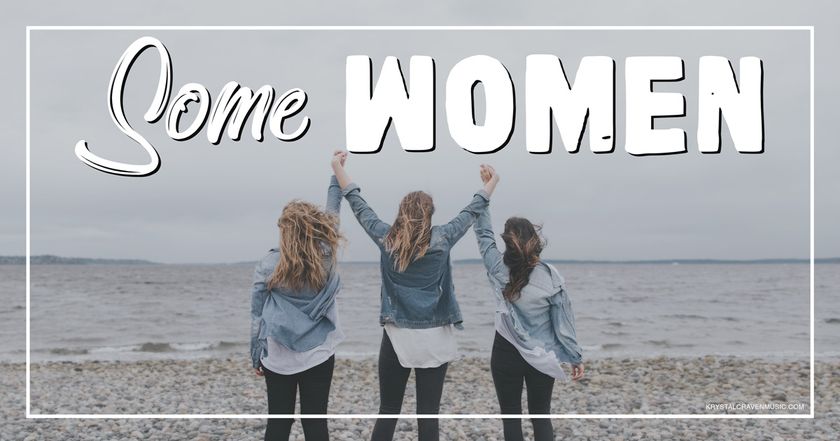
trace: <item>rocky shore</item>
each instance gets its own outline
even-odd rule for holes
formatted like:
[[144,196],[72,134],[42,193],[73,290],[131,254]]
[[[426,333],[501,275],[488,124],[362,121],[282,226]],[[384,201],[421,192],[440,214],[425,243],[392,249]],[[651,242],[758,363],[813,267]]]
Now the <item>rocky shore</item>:
[[[608,359],[587,362],[587,377],[579,383],[556,383],[552,411],[557,414],[632,414],[809,413],[809,375],[807,361],[764,360],[705,356],[696,358]],[[131,362],[48,363],[32,365],[31,401],[33,414],[79,413],[90,414],[260,414],[265,412],[264,382],[253,374],[246,361],[238,359],[204,359]],[[817,418],[773,420],[561,419],[553,421],[557,438],[602,439],[833,439],[840,430],[838,395],[840,387],[839,361],[817,363]],[[1,440],[101,440],[124,439],[151,440],[261,440],[264,419],[104,419],[24,420],[24,368],[23,364],[0,364],[0,403],[2,407]],[[487,358],[464,358],[450,364],[440,412],[448,414],[496,414],[498,409]],[[336,365],[329,411],[335,414],[375,414],[378,404],[376,360],[339,360]],[[454,419],[441,421],[441,440],[502,440],[501,423],[498,419]],[[333,440],[368,440],[374,420],[334,419],[329,422]],[[395,440],[416,440],[415,421],[401,419]],[[403,413],[414,413],[414,380],[409,381]],[[294,425],[292,440],[303,439],[299,423]],[[763,409],[746,409],[745,405],[771,406]],[[529,421],[522,425],[530,432]]]

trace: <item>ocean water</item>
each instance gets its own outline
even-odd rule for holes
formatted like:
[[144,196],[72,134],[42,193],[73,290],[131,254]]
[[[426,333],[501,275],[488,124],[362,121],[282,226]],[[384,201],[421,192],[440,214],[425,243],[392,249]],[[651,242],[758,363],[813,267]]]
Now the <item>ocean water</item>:
[[[809,351],[809,266],[801,264],[672,265],[614,264],[559,264],[575,309],[579,340],[588,358],[613,357],[691,356],[712,354],[760,357],[808,357]],[[251,265],[33,265],[31,269],[31,360],[134,360],[158,358],[248,357]],[[377,354],[382,331],[378,323],[379,301],[378,267],[374,264],[342,264],[343,289],[338,300],[340,320],[347,337],[337,355],[345,357],[365,357]],[[466,329],[456,334],[463,355],[488,355],[492,344],[494,303],[483,267],[476,264],[455,264],[455,283]],[[0,267],[0,360],[23,361],[25,334],[24,269],[19,264]],[[840,265],[817,265],[817,353],[835,357],[840,344]]]

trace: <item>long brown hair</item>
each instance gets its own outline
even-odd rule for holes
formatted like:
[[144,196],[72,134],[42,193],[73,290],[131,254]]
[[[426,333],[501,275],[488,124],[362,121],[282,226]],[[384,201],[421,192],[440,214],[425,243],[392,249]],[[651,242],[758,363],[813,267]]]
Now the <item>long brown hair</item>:
[[431,233],[431,219],[434,212],[434,204],[431,196],[421,191],[416,191],[408,194],[401,201],[396,219],[383,241],[384,247],[390,253],[397,271],[402,272],[414,261],[424,256],[430,245]]
[[[335,264],[337,251],[343,239],[338,229],[338,220],[336,215],[323,211],[317,206],[308,202],[296,200],[287,204],[277,222],[280,232],[280,259],[267,282],[268,288],[279,287],[297,291],[306,289],[319,290],[323,287],[327,280],[331,266]],[[325,257],[329,257],[329,261],[325,261]]]
[[503,257],[503,262],[509,269],[509,280],[503,290],[503,295],[507,301],[513,302],[519,299],[522,290],[529,282],[530,274],[539,262],[540,256],[545,244],[539,233],[542,228],[533,224],[527,219],[518,217],[511,217],[506,222],[502,238],[505,243],[506,247]]

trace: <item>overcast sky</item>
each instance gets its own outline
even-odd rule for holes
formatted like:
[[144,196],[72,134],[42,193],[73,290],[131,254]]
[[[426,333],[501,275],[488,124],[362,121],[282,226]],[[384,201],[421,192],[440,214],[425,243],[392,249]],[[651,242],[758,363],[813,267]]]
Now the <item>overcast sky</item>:
[[[437,223],[445,222],[467,203],[480,184],[477,166],[484,161],[495,165],[503,178],[491,205],[497,228],[510,215],[521,215],[543,224],[549,242],[546,257],[569,259],[748,258],[807,257],[809,233],[809,35],[802,31],[264,31],[242,32],[178,31],[33,31],[32,36],[31,155],[32,253],[92,257],[141,258],[166,262],[224,262],[256,259],[277,242],[276,218],[289,199],[299,198],[323,203],[329,176],[329,152],[344,145],[344,63],[347,55],[370,55],[377,73],[385,56],[399,56],[406,72],[410,55],[430,55],[437,61],[437,150],[429,153],[406,153],[400,149],[393,125],[380,154],[350,156],[347,168],[369,202],[386,221],[392,220],[401,195],[418,188],[435,197]],[[524,109],[524,58],[531,53],[557,54],[572,75],[583,55],[608,55],[617,61],[617,148],[611,155],[594,155],[584,145],[579,154],[566,153],[556,136],[552,155],[530,155],[524,150],[524,112],[517,112],[516,129],[508,146],[493,155],[473,155],[457,146],[448,133],[443,106],[446,74],[462,58],[479,53],[494,56],[508,67],[516,87],[517,108]],[[751,17],[744,8],[723,23],[714,3],[692,4],[680,14],[662,8],[626,9],[624,1],[611,8],[590,6],[588,15],[565,9],[553,15],[536,6],[514,12],[461,5],[449,10],[416,8],[416,21],[391,20],[383,7],[352,18],[333,12],[299,21],[278,5],[261,12],[192,13],[190,22],[144,8],[116,19],[97,9],[78,23],[90,24],[386,24],[817,24],[817,35],[817,99],[817,256],[840,255],[840,238],[834,226],[840,212],[835,194],[840,187],[836,153],[828,128],[839,115],[832,105],[839,90],[827,77],[836,69],[830,42],[838,41],[837,30],[824,21],[838,10],[830,2],[808,13],[768,8]],[[158,66],[150,51],[140,59],[127,83],[126,100],[129,121],[156,146],[163,162],[159,173],[147,178],[124,178],[101,173],[82,164],[72,152],[76,141],[86,139],[94,153],[114,159],[144,161],[143,150],[113,127],[105,96],[114,65],[128,45],[143,34],[159,38],[170,50],[174,69],[173,92],[189,81],[205,84],[214,100],[228,80],[253,88],[268,84],[279,93],[294,87],[306,90],[310,100],[302,113],[312,118],[312,129],[299,141],[284,144],[267,133],[262,144],[249,139],[248,128],[238,143],[226,138],[216,147],[207,142],[206,131],[186,143],[167,138],[162,121],[151,125],[141,119],[154,91]],[[737,70],[737,58],[756,55],[764,60],[765,154],[739,155],[725,132],[721,155],[700,155],[696,148],[697,62],[701,55],[729,56]],[[635,157],[624,152],[624,59],[637,55],[677,55],[685,60],[686,80],[656,86],[656,91],[681,92],[686,96],[687,117],[658,122],[656,127],[682,127],[688,132],[688,154],[660,157]],[[7,143],[0,196],[8,210],[0,222],[0,254],[23,254],[23,95],[16,90],[15,103],[0,110]],[[342,256],[348,260],[375,260],[375,250],[344,204],[341,228],[350,241]],[[16,20],[4,23],[15,28],[13,58],[22,61],[24,10]],[[70,24],[59,8],[39,15],[38,24]],[[477,257],[471,232],[454,251],[457,258]],[[24,78],[22,70],[0,72],[6,82]]]

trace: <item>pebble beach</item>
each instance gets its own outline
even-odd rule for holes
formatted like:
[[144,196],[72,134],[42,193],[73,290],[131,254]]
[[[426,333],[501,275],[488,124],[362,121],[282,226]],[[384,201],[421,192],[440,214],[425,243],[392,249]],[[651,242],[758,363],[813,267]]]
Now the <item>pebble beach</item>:
[[[809,373],[807,361],[776,360],[705,356],[696,358],[602,359],[587,363],[587,378],[577,383],[556,383],[552,411],[557,414],[636,414],[809,413]],[[253,374],[246,360],[232,359],[162,360],[132,362],[52,362],[32,364],[31,402],[33,414],[260,414],[265,412],[264,381]],[[702,439],[833,440],[840,431],[840,369],[840,362],[835,360],[816,363],[816,419],[744,420],[624,419],[560,419],[553,421],[557,439]],[[24,418],[25,367],[20,363],[0,363],[0,388],[3,422],[0,426],[1,440],[245,440],[262,439],[263,419],[100,419],[28,420]],[[499,412],[487,358],[462,358],[450,364],[440,413],[453,414],[494,414]],[[338,359],[330,397],[331,414],[374,414],[378,408],[378,386],[375,359],[350,360]],[[441,440],[503,440],[499,419],[453,419],[441,421]],[[368,440],[375,420],[335,419],[330,421],[331,437],[337,440]],[[789,409],[709,409],[712,403],[785,404]],[[395,440],[416,440],[416,421],[404,418],[398,425]],[[407,389],[403,413],[414,413],[414,379]],[[291,440],[304,440],[300,424],[294,424]],[[530,436],[530,423],[524,422],[525,433]]]

